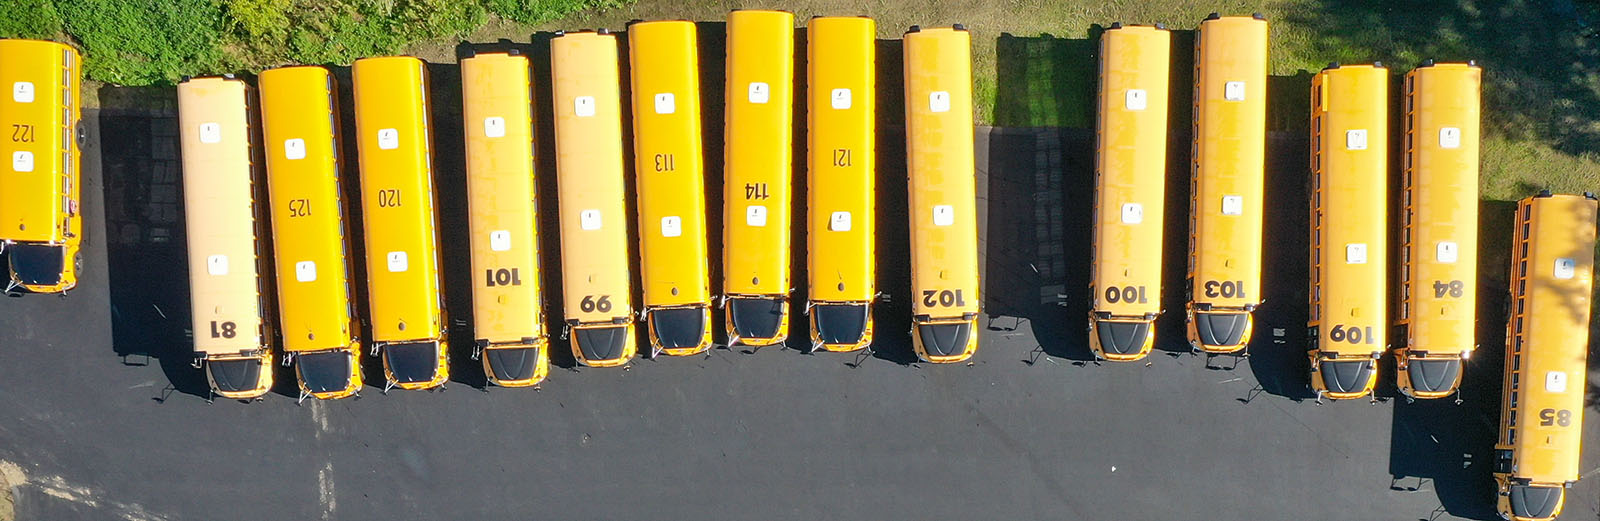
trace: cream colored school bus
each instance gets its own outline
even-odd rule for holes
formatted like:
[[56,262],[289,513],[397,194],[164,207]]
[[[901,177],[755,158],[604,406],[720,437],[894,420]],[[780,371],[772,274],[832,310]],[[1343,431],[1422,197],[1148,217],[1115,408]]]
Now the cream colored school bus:
[[978,316],[981,312],[976,205],[976,169],[974,157],[970,34],[960,24],[947,28],[913,28],[904,35],[905,98],[913,306],[913,347],[920,359],[940,363],[967,361],[978,349]]
[[396,56],[358,59],[352,67],[361,182],[361,197],[373,355],[381,355],[389,385],[407,389],[429,389],[443,384],[448,378],[448,349],[443,299],[439,284],[437,222],[431,163],[431,144],[425,63],[414,57]]
[[1097,357],[1115,361],[1140,360],[1150,352],[1155,341],[1154,321],[1161,311],[1162,264],[1170,35],[1163,27],[1113,25],[1101,35],[1100,91],[1097,127],[1096,186],[1091,289],[1093,302],[1089,320],[1091,347]]
[[1511,259],[1510,302],[1501,419],[1493,469],[1498,488],[1498,509],[1503,518],[1519,521],[1550,520],[1560,516],[1568,488],[1579,479],[1587,369],[1596,240],[1596,195],[1551,195],[1548,191],[1518,202]]
[[1370,395],[1376,382],[1376,364],[1387,345],[1386,319],[1387,205],[1387,69],[1377,65],[1332,66],[1319,72],[1312,80],[1311,106],[1311,261],[1309,338],[1312,387],[1319,398],[1350,399]]
[[652,352],[678,356],[696,354],[711,348],[711,296],[709,285],[696,31],[693,21],[651,21],[631,24],[628,29],[634,134],[635,170],[638,197],[640,260],[644,289],[644,314]]
[[808,148],[807,207],[808,310],[813,350],[854,351],[872,344],[874,324],[871,306],[876,299],[875,202],[875,21],[865,17],[816,17],[807,26],[807,85]]
[[1441,398],[1457,392],[1462,376],[1463,363],[1475,349],[1476,331],[1479,130],[1481,69],[1468,63],[1436,64],[1428,62],[1405,76],[1403,216],[1401,250],[1401,290],[1398,319],[1405,343],[1396,351],[1397,385],[1409,398]]
[[625,178],[617,38],[603,29],[596,32],[565,33],[551,40],[554,113],[563,291],[563,314],[573,354],[580,364],[597,367],[622,366],[634,357],[636,349],[629,226],[626,204],[628,189]]
[[1254,329],[1253,312],[1262,302],[1261,292],[1266,118],[1268,23],[1259,17],[1213,15],[1201,23],[1195,38],[1194,126],[1189,225],[1187,335],[1191,347],[1207,353],[1233,353],[1246,349]]
[[188,79],[177,86],[194,355],[206,370],[212,392],[229,399],[254,399],[266,394],[273,385],[273,349],[276,333],[272,323],[267,243],[267,214],[257,214],[257,200],[265,200],[258,154],[255,92],[245,81],[230,76]]
[[723,239],[723,290],[726,315],[724,327],[731,343],[759,346],[781,343],[788,337],[790,311],[791,183],[795,25],[793,14],[785,11],[737,10],[730,13],[727,24],[727,55]]
[[463,107],[473,285],[473,315],[475,351],[481,358],[487,379],[498,386],[517,387],[535,385],[548,375],[548,340],[544,324],[538,237],[531,87],[529,60],[514,50],[501,53],[481,53],[461,60]]
[[340,189],[341,157],[335,81],[325,68],[302,65],[265,71],[258,77],[271,218],[274,276],[285,362],[294,362],[302,398],[335,399],[357,394],[363,385],[360,365],[362,349],[349,287],[348,242]]
[[0,193],[0,251],[6,254],[9,276],[5,291],[20,289],[35,293],[62,293],[76,286],[81,268],[82,218],[80,214],[81,191],[79,149],[82,140],[79,99],[81,68],[80,54],[70,45],[49,41],[0,39],[0,83],[6,91],[0,95],[0,131],[8,133],[6,139],[0,139]]

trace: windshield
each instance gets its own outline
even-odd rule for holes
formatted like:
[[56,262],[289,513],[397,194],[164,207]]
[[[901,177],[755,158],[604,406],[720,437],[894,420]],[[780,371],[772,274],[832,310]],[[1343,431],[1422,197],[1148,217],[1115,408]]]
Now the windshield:
[[15,279],[26,285],[55,285],[60,283],[62,278],[65,258],[65,247],[59,246],[36,244],[14,244],[7,252],[12,273]]

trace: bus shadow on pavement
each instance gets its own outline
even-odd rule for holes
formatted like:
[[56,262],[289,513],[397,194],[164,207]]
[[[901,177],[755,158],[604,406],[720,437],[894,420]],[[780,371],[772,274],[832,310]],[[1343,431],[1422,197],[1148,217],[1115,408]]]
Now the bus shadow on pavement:
[[176,95],[170,87],[105,87],[98,92],[102,105],[98,121],[105,214],[105,237],[111,314],[113,349],[126,365],[159,364],[171,384],[155,398],[163,402],[172,391],[199,397],[209,397],[209,386],[202,371],[194,367],[183,212]]

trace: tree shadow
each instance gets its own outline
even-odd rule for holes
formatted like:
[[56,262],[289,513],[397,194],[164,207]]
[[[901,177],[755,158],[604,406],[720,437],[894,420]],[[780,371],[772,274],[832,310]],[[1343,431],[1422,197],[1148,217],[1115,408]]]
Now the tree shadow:
[[1425,59],[1445,61],[1477,60],[1484,68],[1484,104],[1496,110],[1484,111],[1485,129],[1546,142],[1561,152],[1580,156],[1600,147],[1600,127],[1590,123],[1600,119],[1600,89],[1595,89],[1593,71],[1600,67],[1600,46],[1595,43],[1593,28],[1582,18],[1599,15],[1593,5],[1575,6],[1573,1],[1546,2],[1517,0],[1486,5],[1456,2],[1407,2],[1402,6],[1380,0],[1319,0],[1285,14],[1282,23],[1307,28],[1313,36],[1304,53],[1332,61],[1364,63],[1379,59],[1397,71],[1407,71]]
[[210,397],[209,385],[203,372],[192,365],[194,360],[182,193],[181,163],[175,90],[170,88],[103,86],[98,92],[102,105],[98,121],[105,218],[105,234],[113,350],[127,365],[147,365],[155,359],[168,379],[173,391],[200,397]]

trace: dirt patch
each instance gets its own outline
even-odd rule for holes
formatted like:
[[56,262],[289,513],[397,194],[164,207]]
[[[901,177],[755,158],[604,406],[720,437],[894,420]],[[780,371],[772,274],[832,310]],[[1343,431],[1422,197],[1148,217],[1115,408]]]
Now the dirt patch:
[[25,483],[25,476],[17,465],[7,461],[0,461],[0,521],[13,521],[15,516],[14,509],[14,501],[11,487]]

